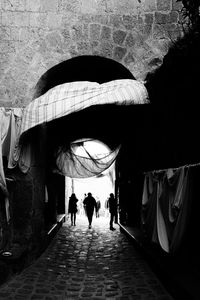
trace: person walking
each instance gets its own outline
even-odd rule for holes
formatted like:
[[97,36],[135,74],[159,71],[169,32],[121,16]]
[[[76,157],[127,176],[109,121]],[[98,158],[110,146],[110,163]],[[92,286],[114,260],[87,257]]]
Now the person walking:
[[101,203],[99,199],[96,201],[97,207],[96,212],[96,216],[97,218],[100,217],[100,213],[99,212],[101,207]]
[[72,225],[76,226],[76,214],[78,210],[77,209],[77,204],[78,200],[75,194],[76,193],[72,193],[72,194],[69,199],[69,207],[68,211],[71,215],[71,225],[74,226]]
[[97,204],[95,199],[90,192],[89,192],[87,197],[85,198],[83,202],[87,216],[89,224],[89,229],[91,228],[93,215],[94,211],[94,208],[97,212]]
[[115,228],[113,226],[114,219],[116,224],[117,216],[117,200],[112,192],[111,194],[110,192],[110,195],[107,201],[107,208],[109,209],[110,215],[110,230],[115,230]]

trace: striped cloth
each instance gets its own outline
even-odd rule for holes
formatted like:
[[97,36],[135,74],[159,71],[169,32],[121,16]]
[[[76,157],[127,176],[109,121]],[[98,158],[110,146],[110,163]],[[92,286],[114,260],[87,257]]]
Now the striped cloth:
[[43,95],[34,100],[25,108],[23,116],[21,130],[20,134],[21,134],[37,125],[62,117],[74,112],[84,109],[93,105],[112,104],[126,105],[133,104],[142,104],[149,103],[147,90],[142,82],[130,79],[123,79],[121,80],[115,80],[101,84],[94,82],[85,81],[65,83],[52,88]]

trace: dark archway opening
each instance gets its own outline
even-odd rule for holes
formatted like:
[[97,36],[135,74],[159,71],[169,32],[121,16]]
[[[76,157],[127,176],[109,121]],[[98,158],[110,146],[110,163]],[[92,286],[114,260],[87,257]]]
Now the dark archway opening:
[[[64,145],[68,146],[73,141],[83,138],[93,138],[101,141],[113,149],[120,144],[122,145],[122,151],[117,160],[117,174],[123,177],[122,181],[127,183],[124,185],[119,184],[119,179],[116,179],[116,192],[121,202],[126,201],[123,199],[129,199],[128,204],[128,210],[134,212],[134,220],[131,221],[139,224],[140,206],[141,198],[132,196],[132,191],[127,188],[129,178],[127,175],[127,169],[129,174],[137,173],[141,166],[142,159],[138,160],[138,152],[141,156],[146,155],[144,148],[138,146],[142,138],[145,118],[148,113],[147,109],[137,105],[125,107],[107,104],[105,105],[92,106],[81,111],[53,121],[47,124],[47,147],[48,151],[47,158],[47,188],[50,195],[45,214],[47,224],[55,222],[57,213],[64,213],[64,183],[63,176],[51,173],[51,168],[55,161],[54,153],[59,146]],[[50,89],[58,85],[66,82],[81,81],[89,81],[102,83],[118,79],[135,79],[132,73],[120,63],[104,57],[84,55],[70,59],[55,66],[46,72],[39,80],[35,88],[34,98],[41,96]],[[139,129],[138,133],[138,123],[140,123]],[[120,186],[121,192],[118,190]],[[57,190],[62,192],[57,193]],[[130,146],[132,149],[128,150]]]
[[88,81],[102,83],[107,82],[112,80],[123,79],[135,79],[133,75],[126,67],[114,60],[100,56],[82,55],[84,56],[80,56],[74,57],[59,64],[49,69],[46,73],[42,75],[35,88],[35,93],[33,98],[37,98],[46,92],[50,89],[60,84],[68,82],[81,81]]

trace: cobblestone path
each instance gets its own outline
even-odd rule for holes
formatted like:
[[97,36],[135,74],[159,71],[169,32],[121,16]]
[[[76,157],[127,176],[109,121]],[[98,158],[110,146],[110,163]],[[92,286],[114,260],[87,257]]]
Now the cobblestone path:
[[88,224],[86,218],[77,216],[77,225],[72,227],[68,220],[59,231],[49,246],[39,259],[21,273],[17,275],[0,288],[0,299],[29,299],[64,300],[77,299],[92,300],[109,299],[123,300],[134,299],[141,300],[145,299],[170,300],[174,299],[168,293],[160,282],[125,235],[121,233],[117,224],[115,231],[109,231],[108,219],[102,218],[94,219],[92,229],[88,229]]

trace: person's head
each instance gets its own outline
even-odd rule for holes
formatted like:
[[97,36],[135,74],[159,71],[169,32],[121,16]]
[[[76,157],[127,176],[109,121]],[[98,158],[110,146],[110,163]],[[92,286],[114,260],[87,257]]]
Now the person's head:
[[92,196],[91,191],[90,193],[89,191],[88,196]]
[[110,197],[113,198],[114,198],[114,194],[112,193],[110,193]]

